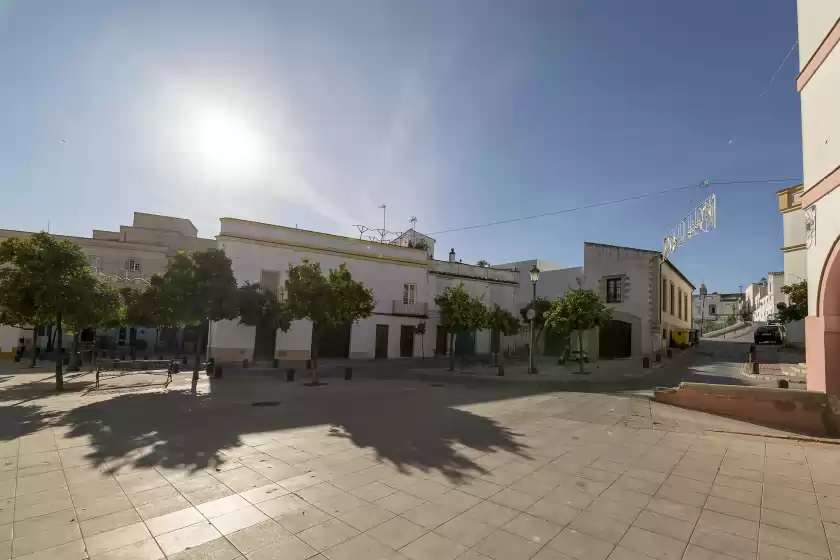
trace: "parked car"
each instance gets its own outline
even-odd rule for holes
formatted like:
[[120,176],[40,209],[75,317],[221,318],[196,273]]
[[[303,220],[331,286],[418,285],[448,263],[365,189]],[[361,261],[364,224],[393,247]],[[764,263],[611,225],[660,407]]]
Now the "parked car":
[[756,344],[760,344],[762,342],[772,342],[776,344],[783,344],[785,335],[784,328],[779,325],[765,325],[757,328],[754,334],[754,340]]

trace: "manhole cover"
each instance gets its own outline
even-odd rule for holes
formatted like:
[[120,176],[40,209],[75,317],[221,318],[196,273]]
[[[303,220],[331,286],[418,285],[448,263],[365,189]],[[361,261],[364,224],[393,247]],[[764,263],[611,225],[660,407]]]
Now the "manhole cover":
[[429,386],[432,387],[445,387],[445,384],[443,383],[430,383]]
[[254,402],[250,405],[260,407],[266,407],[277,406],[281,403],[278,401],[257,401],[259,402]]

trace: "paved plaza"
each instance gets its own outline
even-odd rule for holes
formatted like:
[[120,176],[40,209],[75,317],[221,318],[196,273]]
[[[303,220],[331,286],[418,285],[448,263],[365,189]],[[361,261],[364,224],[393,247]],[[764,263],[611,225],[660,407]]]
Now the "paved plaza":
[[166,388],[161,377],[143,376],[110,381],[93,391],[84,377],[68,382],[69,392],[52,396],[45,373],[0,376],[0,560],[160,559],[345,560],[379,559],[460,560],[805,560],[840,556],[840,446],[786,438],[784,433],[659,404],[633,395],[538,391],[529,388],[373,380],[330,380],[327,386],[313,388],[262,378],[202,380],[193,393],[184,373]]

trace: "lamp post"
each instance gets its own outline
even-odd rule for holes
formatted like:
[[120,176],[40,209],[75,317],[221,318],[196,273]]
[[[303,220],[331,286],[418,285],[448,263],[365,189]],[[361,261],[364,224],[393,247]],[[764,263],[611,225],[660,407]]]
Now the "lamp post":
[[528,374],[536,374],[536,369],[533,364],[535,337],[536,300],[536,287],[539,277],[540,271],[535,263],[530,272],[530,277],[532,284],[532,299],[531,308],[528,313],[530,324],[529,364]]
[[702,337],[705,323],[705,316],[706,304],[705,304],[707,293],[707,289],[705,283],[701,283],[700,291],[701,299],[701,317],[700,334]]

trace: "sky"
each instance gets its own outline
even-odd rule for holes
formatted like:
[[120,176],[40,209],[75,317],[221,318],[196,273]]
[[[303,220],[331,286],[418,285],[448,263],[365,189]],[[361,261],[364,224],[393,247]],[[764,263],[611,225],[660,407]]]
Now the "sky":
[[[218,234],[220,217],[227,216],[354,236],[354,223],[381,228],[384,203],[387,230],[403,231],[415,215],[418,230],[437,239],[436,257],[445,259],[451,247],[465,263],[484,259],[493,264],[539,258],[570,266],[582,266],[584,240],[658,250],[667,232],[708,195],[717,195],[717,230],[690,239],[671,259],[698,287],[703,281],[710,291],[734,291],[782,267],[782,223],[774,191],[798,183],[802,170],[799,96],[795,89],[799,50],[793,53],[763,97],[762,91],[797,38],[794,0],[709,0],[702,2],[587,0],[338,1],[104,0],[0,0],[0,228],[89,236],[92,229],[116,229],[138,211],[190,218],[205,238]],[[777,183],[712,186],[508,224],[444,233],[451,229],[575,207],[699,183],[785,178]]]

